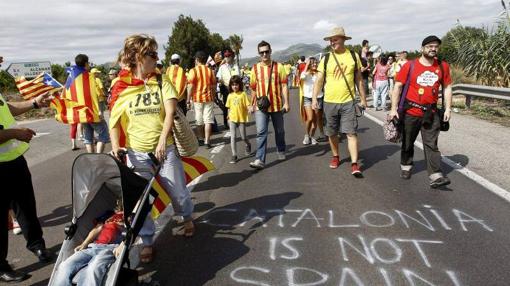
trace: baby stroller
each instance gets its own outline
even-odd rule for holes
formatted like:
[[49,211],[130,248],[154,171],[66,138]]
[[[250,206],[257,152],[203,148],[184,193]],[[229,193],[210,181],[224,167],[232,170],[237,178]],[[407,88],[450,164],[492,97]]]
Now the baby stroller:
[[[94,226],[94,220],[115,206],[117,198],[122,197],[124,213],[124,223],[126,227],[125,237],[123,241],[125,245],[121,253],[110,267],[104,280],[104,285],[138,285],[138,274],[136,270],[130,269],[129,252],[138,234],[151,207],[149,200],[153,178],[149,182],[136,174],[122,163],[107,154],[81,154],[74,161],[72,169],[72,201],[73,217],[70,225],[66,226],[65,231],[66,236],[57,259],[48,285],[54,285],[54,278],[59,269],[59,265],[74,253],[74,248],[82,242]],[[73,277],[73,282],[78,281],[79,272]]]

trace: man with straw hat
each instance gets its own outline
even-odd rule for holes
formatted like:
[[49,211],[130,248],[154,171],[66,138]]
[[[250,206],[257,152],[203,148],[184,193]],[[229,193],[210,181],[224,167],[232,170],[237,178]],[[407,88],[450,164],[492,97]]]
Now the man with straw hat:
[[324,87],[324,112],[326,117],[327,123],[325,127],[326,134],[329,138],[330,147],[333,154],[329,167],[333,169],[338,168],[340,164],[338,149],[339,138],[338,133],[345,133],[348,139],[348,149],[351,159],[351,174],[357,178],[363,177],[358,164],[358,140],[357,133],[358,123],[356,113],[355,90],[355,86],[358,87],[362,108],[367,107],[365,90],[362,83],[361,64],[359,55],[345,47],[345,41],[352,39],[345,34],[343,27],[336,27],[323,39],[330,42],[331,52],[324,56],[319,64],[318,68],[317,79],[315,83],[312,101],[312,108],[318,109],[318,104],[317,97]]

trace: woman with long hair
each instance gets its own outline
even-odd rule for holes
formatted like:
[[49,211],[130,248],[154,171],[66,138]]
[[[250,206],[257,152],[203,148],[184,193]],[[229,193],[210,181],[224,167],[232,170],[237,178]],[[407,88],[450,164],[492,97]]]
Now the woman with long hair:
[[[134,168],[135,172],[148,179],[152,177],[154,168],[153,163],[148,154],[152,152],[162,165],[159,173],[161,185],[170,195],[176,216],[184,216],[184,236],[192,236],[194,232],[194,225],[192,221],[193,204],[189,190],[187,189],[183,165],[173,143],[172,130],[178,96],[173,85],[164,80],[162,89],[157,81],[155,70],[158,59],[157,43],[152,36],[142,34],[127,37],[124,46],[119,55],[119,64],[123,68],[119,73],[119,77],[112,89],[112,96],[110,121],[112,149],[112,155],[118,157],[121,149],[121,138],[127,149],[127,165]],[[142,262],[151,262],[153,254],[152,246],[155,227],[152,218],[149,213],[140,234],[144,245],[140,257]]]
[[317,126],[320,131],[319,139],[324,139],[323,122],[323,91],[318,96],[318,104],[319,108],[315,110],[312,107],[312,97],[314,85],[316,81],[318,62],[316,58],[312,57],[306,60],[306,65],[303,72],[300,75],[300,89],[302,98],[302,116],[305,126],[305,134],[303,142],[304,145],[314,145],[318,144],[317,139],[314,137]]

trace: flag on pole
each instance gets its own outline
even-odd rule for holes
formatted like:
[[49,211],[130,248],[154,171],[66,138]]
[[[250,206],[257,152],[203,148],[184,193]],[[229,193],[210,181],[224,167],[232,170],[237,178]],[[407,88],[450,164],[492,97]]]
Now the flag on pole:
[[67,67],[66,70],[68,76],[63,93],[52,101],[51,106],[56,109],[56,120],[60,121],[67,124],[100,122],[99,114],[98,95],[97,96],[96,85],[94,75],[88,72],[85,68],[77,66]]
[[58,90],[64,87],[50,75],[46,73],[42,73],[32,80],[28,80],[24,77],[20,77],[16,79],[16,85],[23,99],[28,100],[36,97],[47,92],[53,92]]

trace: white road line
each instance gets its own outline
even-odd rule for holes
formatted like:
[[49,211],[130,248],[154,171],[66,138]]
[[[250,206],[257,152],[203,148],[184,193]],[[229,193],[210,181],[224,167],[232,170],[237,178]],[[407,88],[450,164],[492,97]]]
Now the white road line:
[[32,138],[36,138],[51,134],[52,133],[46,132],[39,132]]
[[[493,183],[481,176],[475,172],[467,168],[462,166],[448,158],[442,155],[442,161],[451,167],[455,170],[472,180],[510,203],[510,192]],[[365,112],[365,116],[369,119],[381,126],[384,124],[381,120]],[[414,145],[423,150],[423,143],[416,141]]]

